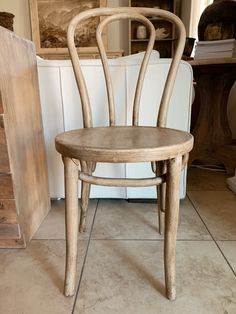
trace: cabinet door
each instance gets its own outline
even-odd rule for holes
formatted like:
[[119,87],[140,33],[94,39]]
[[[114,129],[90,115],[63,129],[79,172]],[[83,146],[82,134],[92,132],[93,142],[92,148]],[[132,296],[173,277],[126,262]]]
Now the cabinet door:
[[56,151],[55,146],[55,136],[60,133],[64,132],[64,126],[62,104],[60,81],[60,73],[58,67],[38,66],[39,83],[42,114],[45,141],[49,181],[50,197],[53,198],[64,197],[64,175],[62,159],[60,154]]
[[[190,66],[186,62],[182,62],[179,69],[170,103],[167,123],[167,127],[173,128],[189,132],[192,97],[192,71]],[[169,59],[160,59],[160,60],[149,65],[143,88],[140,106],[140,125],[156,125],[157,111],[159,107],[161,92],[162,92],[170,63]],[[128,124],[131,124],[132,102],[134,95],[134,88],[138,73],[138,66],[135,66],[127,68],[127,99],[129,100],[127,104],[127,119]],[[127,177],[148,177],[153,176],[150,164],[144,163],[139,164],[126,164],[126,171]],[[127,198],[156,198],[156,192],[155,187],[141,189],[139,188],[127,188]],[[181,182],[181,191],[180,196],[184,199],[186,192],[186,173],[185,169],[182,173]]]
[[[83,67],[82,67],[87,84],[93,116],[93,124],[95,127],[108,125],[108,108],[104,77],[102,68],[98,60],[94,61],[90,60],[89,64],[82,60]],[[65,131],[83,127],[83,123],[81,105],[80,99],[73,72],[72,67],[61,67],[61,80],[63,104],[63,111],[65,122]],[[114,98],[116,106],[116,123],[119,125],[125,124],[126,110],[126,103],[125,69],[121,66],[111,66],[111,73],[113,80],[114,94]],[[101,163],[103,164],[98,164],[94,175],[108,177],[125,177],[125,164],[115,164]],[[94,198],[101,197],[122,198],[126,198],[126,189],[124,188],[105,187],[92,185],[90,196]]]

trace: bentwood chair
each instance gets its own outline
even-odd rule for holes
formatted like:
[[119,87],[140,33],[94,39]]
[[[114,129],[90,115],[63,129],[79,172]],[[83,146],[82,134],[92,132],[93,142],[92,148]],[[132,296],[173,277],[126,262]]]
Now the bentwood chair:
[[[122,7],[118,8],[100,8],[84,11],[73,18],[68,29],[68,46],[80,95],[82,106],[84,128],[66,132],[58,135],[56,139],[56,149],[62,155],[65,171],[65,196],[66,218],[66,257],[65,296],[74,295],[77,251],[78,224],[80,232],[84,232],[86,225],[86,215],[91,184],[121,187],[136,187],[159,186],[158,208],[159,214],[165,210],[164,257],[166,296],[170,299],[175,299],[175,252],[178,221],[179,203],[180,174],[188,159],[188,154],[193,146],[193,138],[189,133],[173,129],[166,128],[168,106],[185,43],[185,29],[180,19],[172,13],[159,9]],[[145,25],[150,35],[146,51],[141,63],[133,105],[133,119],[132,126],[116,126],[115,112],[111,76],[102,39],[102,32],[107,23],[123,19],[133,19]],[[139,106],[145,74],[155,40],[155,29],[146,16],[159,17],[174,23],[178,36],[175,53],[173,57],[161,100],[156,127],[144,126],[139,126]],[[103,16],[96,30],[96,37],[104,71],[107,91],[109,118],[109,126],[101,127],[93,127],[90,103],[88,92],[81,68],[79,59],[74,42],[75,30],[78,24],[89,18]],[[128,163],[149,162],[154,173],[153,177],[141,179],[105,178],[93,176],[97,162],[116,163]],[[78,202],[78,180],[81,180],[81,212],[79,223]]]

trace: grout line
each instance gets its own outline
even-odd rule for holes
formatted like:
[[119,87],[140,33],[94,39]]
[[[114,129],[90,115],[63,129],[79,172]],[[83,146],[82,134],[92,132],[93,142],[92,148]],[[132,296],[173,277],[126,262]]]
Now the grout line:
[[188,195],[188,198],[193,207],[198,215],[202,222],[206,228],[215,244],[221,253],[226,262],[233,273],[236,278],[236,273],[229,262],[222,250],[215,239],[213,235],[210,231],[200,214],[199,211],[198,211],[190,197]]
[[[155,238],[146,239],[140,238],[141,239],[127,238],[92,238],[91,237],[90,242],[99,241],[144,241],[142,242],[149,241],[164,241],[164,238],[159,238],[161,239]],[[183,238],[175,240],[178,242],[214,242],[214,240],[210,239],[181,239]],[[38,239],[32,239],[31,242],[40,241],[65,241],[67,240],[62,238],[60,239],[55,239],[41,238],[43,239],[36,238]],[[236,242],[236,240],[218,240],[216,241],[225,242]],[[83,239],[78,239],[78,241],[83,242],[87,241],[89,240],[85,238]]]
[[[155,242],[153,241],[163,242],[164,240],[164,238],[160,239],[156,238],[150,239],[142,239],[124,238],[118,238],[120,239],[114,238],[94,238],[90,240],[93,241],[131,241],[148,242]],[[209,239],[177,239],[177,242],[213,242],[213,240]]]
[[224,253],[217,242],[217,241],[214,240],[215,243],[222,255],[225,259],[227,263],[234,275],[236,278],[236,273],[231,265],[228,260]]
[[[230,190],[226,188],[227,189],[223,189],[224,188],[220,189],[204,189],[204,193],[205,192],[221,192],[230,191]],[[203,190],[201,189],[187,189],[186,191],[188,195],[188,192],[202,192]]]
[[219,239],[215,241],[222,242],[236,242],[236,239],[228,239],[230,240],[224,239]]
[[88,242],[84,258],[83,264],[81,270],[81,271],[77,288],[75,295],[74,303],[73,306],[71,314],[73,314],[75,309],[76,304],[79,293],[79,291],[82,279],[84,269],[88,253],[89,245],[90,245],[91,237],[95,220],[95,219],[97,212],[99,201],[99,199],[98,199],[94,215],[90,231],[89,235]]

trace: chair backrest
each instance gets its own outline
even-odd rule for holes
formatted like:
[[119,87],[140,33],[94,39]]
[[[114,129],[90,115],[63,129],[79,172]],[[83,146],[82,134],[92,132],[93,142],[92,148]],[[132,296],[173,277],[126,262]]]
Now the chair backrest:
[[153,25],[146,16],[157,17],[168,21],[174,24],[178,36],[175,51],[169,70],[161,99],[157,120],[157,126],[165,127],[167,118],[168,107],[174,84],[185,43],[186,34],[184,26],[181,20],[174,14],[164,10],[150,8],[134,7],[121,7],[117,8],[101,8],[91,9],[80,13],[73,18],[69,25],[67,35],[68,46],[77,83],[81,99],[84,127],[92,127],[92,116],[89,95],[80,65],[77,49],[79,47],[75,47],[75,31],[77,26],[81,23],[90,18],[103,17],[98,26],[96,32],[96,39],[103,67],[107,90],[109,117],[109,122],[110,126],[115,126],[115,110],[112,83],[108,62],[104,45],[102,39],[102,33],[107,24],[114,21],[124,19],[129,19],[136,20],[146,26],[149,34],[149,38],[146,51],[142,60],[139,72],[133,105],[133,113],[132,120],[134,126],[137,126],[139,122],[139,113],[140,101],[144,79],[149,59],[155,43],[155,29]]

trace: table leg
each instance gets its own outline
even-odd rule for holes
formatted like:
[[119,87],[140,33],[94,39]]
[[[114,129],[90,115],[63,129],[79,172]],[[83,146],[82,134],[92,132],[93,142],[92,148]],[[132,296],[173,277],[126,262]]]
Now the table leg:
[[[226,145],[230,145],[232,141],[232,137],[227,118],[227,103],[229,94],[232,86],[235,80],[231,74],[229,68],[226,73],[222,73],[219,69],[212,70],[209,72],[201,70],[194,70],[194,77],[196,81],[200,96],[200,112],[193,133],[195,140],[194,148],[190,154],[189,165],[195,160],[200,160],[209,163],[221,163],[228,167],[232,167],[232,161],[229,166],[228,158],[225,158],[225,154],[221,153],[221,151]],[[236,166],[236,155],[235,157],[235,168]]]

